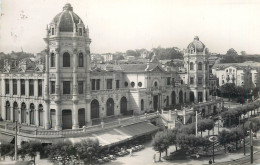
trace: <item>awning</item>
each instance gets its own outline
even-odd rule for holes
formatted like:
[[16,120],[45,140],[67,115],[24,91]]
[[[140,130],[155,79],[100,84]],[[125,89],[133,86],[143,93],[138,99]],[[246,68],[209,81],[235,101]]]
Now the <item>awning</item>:
[[7,134],[0,133],[0,141],[2,144],[5,143],[10,143],[14,140],[14,136],[10,135],[5,135]]
[[105,132],[100,132],[96,134],[91,134],[97,138],[102,146],[106,146],[110,145],[115,144],[126,141],[128,139],[132,137],[129,135],[122,134],[115,129],[112,129],[112,130]]
[[149,134],[154,132],[158,130],[159,128],[150,123],[142,122],[143,123],[139,123],[126,126],[119,128],[117,129],[119,130],[123,133],[131,136],[134,138],[140,136]]
[[85,137],[69,138],[69,139],[72,143],[76,143],[88,138],[93,139],[91,138],[98,139],[101,146],[109,146],[124,142],[130,139],[132,139],[136,137],[149,134],[154,132],[158,130],[158,127],[155,126],[150,123],[144,122],[140,123],[138,123],[125,126],[116,128],[110,130],[106,130],[102,132],[93,133]]

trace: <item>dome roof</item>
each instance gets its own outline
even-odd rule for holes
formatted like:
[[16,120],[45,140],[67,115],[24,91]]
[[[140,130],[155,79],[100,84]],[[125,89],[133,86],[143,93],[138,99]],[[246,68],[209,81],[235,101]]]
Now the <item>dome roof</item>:
[[190,49],[196,50],[196,52],[203,52],[205,48],[205,45],[200,41],[198,36],[195,36],[194,39],[194,41],[189,44],[187,48]]
[[59,25],[59,27],[58,27],[60,32],[73,32],[74,24],[75,23],[76,28],[79,23],[83,24],[83,27],[85,27],[79,16],[73,12],[73,6],[72,8],[71,4],[67,3],[63,8],[63,11],[55,16],[52,21],[51,23],[53,23],[57,25]]

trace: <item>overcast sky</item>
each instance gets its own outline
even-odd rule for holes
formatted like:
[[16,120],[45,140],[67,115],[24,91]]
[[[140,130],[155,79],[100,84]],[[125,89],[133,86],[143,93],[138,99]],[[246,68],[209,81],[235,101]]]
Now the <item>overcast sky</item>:
[[186,48],[196,35],[199,36],[200,40],[209,48],[210,52],[219,53],[225,53],[229,48],[233,48],[238,52],[244,50],[248,53],[260,53],[260,1],[252,1],[248,0],[245,2],[238,0],[231,1],[225,0],[140,0],[36,0],[1,0],[0,33],[0,50],[6,53],[23,49],[23,51],[35,53],[39,52],[45,48],[44,38],[46,25],[61,11],[63,6],[67,3],[71,3],[73,7],[74,12],[80,16],[83,21],[89,28],[92,41],[91,46],[91,52],[96,53],[104,53],[120,51],[125,51],[129,49],[136,49],[145,48],[149,50],[154,47],[170,47],[175,46],[181,49]]

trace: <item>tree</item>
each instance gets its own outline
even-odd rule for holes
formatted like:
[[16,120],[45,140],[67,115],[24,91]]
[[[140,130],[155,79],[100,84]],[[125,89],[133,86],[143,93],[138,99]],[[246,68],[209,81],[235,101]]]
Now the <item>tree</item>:
[[186,153],[186,152],[190,152],[188,154],[194,153],[199,151],[197,150],[202,146],[204,146],[205,142],[206,139],[202,137],[197,136],[193,134],[187,134],[181,133],[177,135],[177,140],[176,138],[179,147]]
[[221,93],[225,95],[223,96],[227,96],[229,97],[229,101],[230,101],[230,97],[233,96],[237,96],[238,92],[238,91],[234,83],[227,83],[223,85],[220,87],[220,89]]
[[92,161],[92,157],[97,155],[94,154],[97,154],[99,150],[99,141],[97,139],[93,139],[87,138],[89,139],[83,140],[79,143],[76,143],[75,146],[76,152],[79,159],[84,161],[86,163],[91,163]]
[[161,161],[161,153],[165,151],[169,148],[169,140],[165,133],[166,132],[157,132],[155,136],[152,141],[152,145],[154,150],[159,152],[160,154],[159,161]]
[[182,129],[177,130],[180,132],[178,133],[191,134],[195,134],[196,130],[195,125],[195,123],[190,123],[192,124],[184,125],[180,128]]
[[246,51],[242,51],[240,52],[242,56],[246,56],[247,55]]
[[0,152],[3,157],[8,156],[13,157],[14,155],[14,144],[8,143],[5,143],[1,144],[0,150],[1,148]]
[[48,157],[49,161],[56,163],[61,162],[62,164],[66,164],[72,160],[73,159],[72,156],[75,156],[75,149],[70,141],[64,141],[66,142],[61,142],[53,143],[52,145],[48,145],[45,150],[46,154]]
[[232,48],[231,48],[227,51],[226,56],[237,56],[239,54]]
[[232,127],[230,134],[230,141],[231,141],[236,143],[236,151],[238,148],[238,141],[242,139],[243,137],[243,130],[241,128],[237,127],[233,128]]
[[37,156],[37,152],[42,152],[42,144],[38,142],[34,142],[32,141],[28,143],[24,143],[26,144],[22,145],[22,148],[24,148],[26,154],[32,158],[33,158],[34,163],[35,165],[35,157]]
[[224,129],[224,131],[223,129],[220,133],[219,131],[218,137],[220,145],[223,145],[225,149],[225,154],[226,152],[226,145],[230,143],[231,139],[230,140],[231,135],[229,130]]
[[177,143],[176,138],[178,133],[178,129],[176,128],[172,130],[169,132],[169,140],[170,138],[169,142],[174,145],[175,145],[176,149],[176,152],[178,148],[177,147]]
[[137,57],[141,55],[137,52],[138,51],[133,50],[127,50],[126,53],[127,56],[132,56]]
[[[253,118],[251,119],[252,125],[252,130],[255,134],[257,137],[257,133],[260,129],[260,118]],[[250,129],[250,121],[247,121],[245,124],[245,130],[249,131]]]

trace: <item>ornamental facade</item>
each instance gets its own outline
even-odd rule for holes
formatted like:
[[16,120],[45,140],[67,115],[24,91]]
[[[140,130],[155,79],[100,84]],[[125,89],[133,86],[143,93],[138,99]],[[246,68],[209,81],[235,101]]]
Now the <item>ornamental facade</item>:
[[6,121],[13,122],[17,120],[20,124],[49,129],[59,130],[64,129],[75,129],[93,125],[107,119],[112,119],[118,116],[125,115],[135,115],[142,114],[152,111],[156,111],[168,106],[193,102],[204,102],[209,99],[208,82],[208,51],[204,44],[196,36],[193,42],[189,44],[184,56],[184,64],[185,68],[183,72],[174,71],[168,68],[163,68],[155,56],[145,64],[97,65],[91,66],[89,30],[78,15],[73,12],[73,8],[70,4],[66,4],[63,8],[62,12],[55,16],[51,23],[47,25],[45,41],[46,43],[46,53],[45,58],[31,59],[23,59],[19,61],[15,61],[5,60],[5,64],[0,76],[1,88],[0,110],[2,118]]

